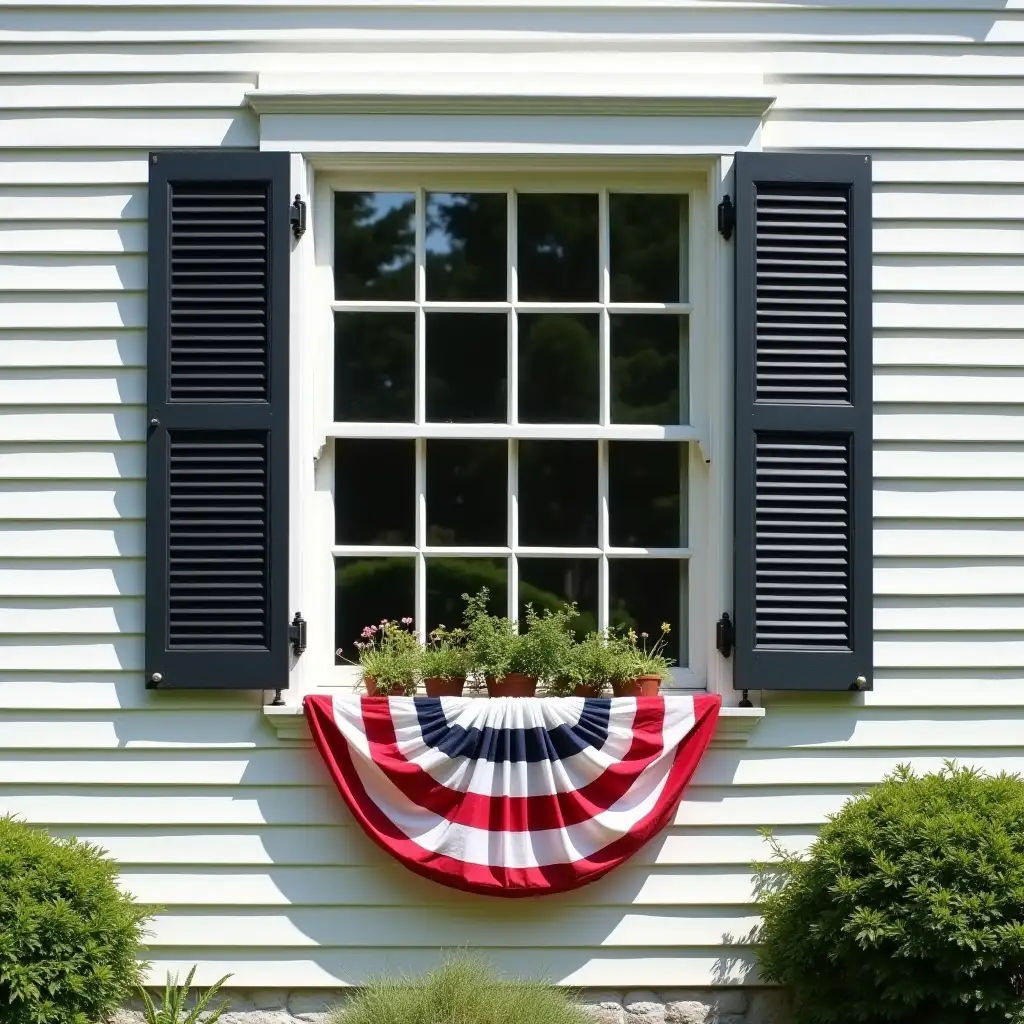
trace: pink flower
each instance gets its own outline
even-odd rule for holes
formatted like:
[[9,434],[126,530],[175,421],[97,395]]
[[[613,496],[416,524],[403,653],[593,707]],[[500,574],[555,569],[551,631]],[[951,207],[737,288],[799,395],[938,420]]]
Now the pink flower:
[[387,625],[390,622],[386,618],[381,620],[380,625],[383,626]]
[[372,626],[367,626],[361,631],[361,636],[366,639],[370,639],[376,631],[376,627]]
[[413,621],[412,617],[405,617],[401,620],[402,624],[407,626],[412,625]]

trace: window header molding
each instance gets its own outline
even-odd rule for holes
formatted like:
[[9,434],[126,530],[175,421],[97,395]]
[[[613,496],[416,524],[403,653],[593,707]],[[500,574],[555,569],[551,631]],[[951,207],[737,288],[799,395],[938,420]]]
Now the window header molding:
[[673,75],[545,73],[523,75],[460,72],[407,75],[337,74],[261,75],[257,89],[247,94],[248,105],[259,114],[512,115],[626,116],[631,117],[763,117],[776,100],[759,75]]

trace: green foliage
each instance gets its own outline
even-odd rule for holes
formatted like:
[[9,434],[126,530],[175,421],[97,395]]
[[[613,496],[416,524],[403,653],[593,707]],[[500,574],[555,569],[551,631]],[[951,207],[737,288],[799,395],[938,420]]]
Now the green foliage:
[[431,633],[422,652],[420,670],[424,679],[436,678],[446,680],[464,679],[473,670],[472,655],[467,643],[468,638],[465,630],[459,628],[449,629],[442,625]]
[[579,683],[597,688],[602,693],[608,690],[612,683],[634,678],[635,661],[633,655],[633,645],[624,636],[611,629],[603,631],[591,631],[580,641],[571,646],[566,664],[561,674],[548,684],[548,694],[555,696],[570,695]]
[[177,975],[167,974],[162,1004],[158,1009],[148,992],[140,986],[146,1024],[198,1024],[202,1016],[202,1024],[214,1024],[229,1006],[227,1000],[211,1010],[206,1010],[212,1000],[231,975],[226,975],[204,992],[197,992],[194,1000],[190,1000],[191,985],[197,968],[193,965],[183,985],[179,985]]
[[516,622],[505,617],[488,614],[489,589],[484,587],[476,595],[462,594],[466,604],[464,617],[471,659],[476,671],[482,676],[499,680],[512,673],[526,672],[522,656],[522,644]]
[[407,695],[414,693],[417,685],[422,657],[422,649],[418,639],[412,629],[412,619],[407,617],[399,622],[384,619],[377,625],[368,625],[361,631],[362,641],[356,643],[364,680],[375,678],[379,693],[387,693],[392,687],[400,686]]
[[588,1024],[590,1018],[571,1003],[571,994],[537,982],[499,979],[487,966],[478,960],[460,956],[449,960],[438,969],[420,978],[378,978],[362,988],[349,1004],[334,1011],[328,1024]]
[[575,637],[570,625],[578,615],[575,605],[564,605],[562,609],[554,612],[546,608],[539,616],[529,603],[526,607],[526,632],[522,635],[520,645],[520,671],[543,682],[548,683],[561,677],[571,662]]
[[0,818],[0,1019],[6,1024],[94,1024],[113,1013],[133,991],[141,973],[136,959],[145,921],[151,914],[116,886],[117,866],[97,848],[75,839],[58,839],[8,817]]
[[1024,1021],[1024,781],[1013,774],[992,777],[948,763],[940,773],[918,776],[903,766],[870,793],[851,800],[825,826],[805,859],[786,852],[769,835],[776,859],[759,867],[761,927],[759,958],[761,977],[790,986],[794,999],[794,1024],[884,1024],[991,1024]]
[[653,644],[649,644],[649,633],[643,632],[638,635],[632,627],[619,637],[624,674],[619,678],[626,679],[634,679],[643,676],[657,676],[666,681],[670,676],[669,669],[675,660],[665,657],[664,652],[671,627],[669,623],[663,622],[661,626],[661,635]]

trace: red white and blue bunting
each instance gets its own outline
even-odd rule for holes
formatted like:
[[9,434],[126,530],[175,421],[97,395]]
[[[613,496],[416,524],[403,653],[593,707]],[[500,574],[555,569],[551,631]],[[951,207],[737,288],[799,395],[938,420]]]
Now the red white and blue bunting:
[[316,743],[342,796],[369,837],[413,872],[458,889],[503,897],[533,896],[566,891],[596,880],[633,855],[672,820],[685,788],[713,734],[721,701],[712,695],[626,698],[465,698],[313,696],[305,697],[305,710]]

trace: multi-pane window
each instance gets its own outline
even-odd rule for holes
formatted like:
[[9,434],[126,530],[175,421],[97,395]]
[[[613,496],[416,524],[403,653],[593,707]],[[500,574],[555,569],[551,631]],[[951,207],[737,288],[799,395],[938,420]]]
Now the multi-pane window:
[[688,466],[690,294],[690,201],[686,192],[574,188],[569,181],[563,190],[439,191],[425,189],[334,192],[334,389],[333,396],[334,538],[336,647],[350,658],[364,623],[411,614],[420,632],[461,620],[462,594],[490,588],[492,610],[519,618],[527,601],[539,608],[577,602],[580,630],[625,624],[657,636],[663,621],[670,621],[669,652],[684,667],[688,662]]

